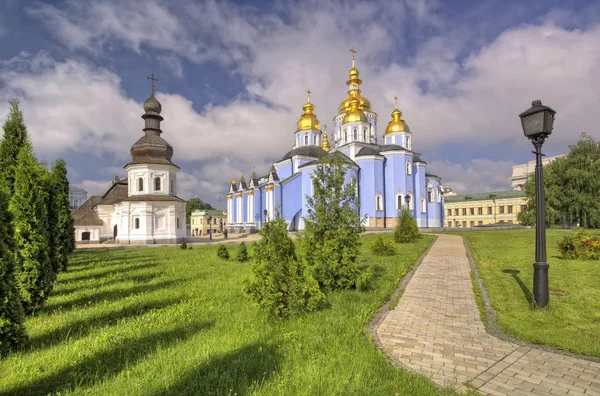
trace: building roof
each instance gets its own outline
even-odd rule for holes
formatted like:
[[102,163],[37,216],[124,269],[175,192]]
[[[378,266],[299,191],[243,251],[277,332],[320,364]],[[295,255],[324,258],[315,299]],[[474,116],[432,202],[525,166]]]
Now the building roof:
[[83,205],[73,212],[72,216],[73,216],[75,226],[99,226],[103,225],[103,221],[99,217],[97,213],[93,208],[102,200],[102,196],[91,196]]
[[75,193],[80,194],[87,194],[89,192],[84,189],[71,184],[69,186],[69,193],[71,194]]
[[281,161],[291,158],[297,155],[307,156],[317,158],[328,153],[319,146],[309,145],[307,146],[303,146],[296,148],[285,154]]
[[198,209],[200,210],[196,210],[191,213],[191,216],[202,216],[206,215],[217,216],[222,216],[227,215],[227,211],[225,210],[206,210]]
[[471,201],[479,201],[495,199],[520,198],[526,196],[524,191],[512,190],[505,190],[503,191],[485,192],[479,193],[467,194],[463,194],[452,196],[445,196],[445,202],[448,203],[460,202]]
[[357,158],[359,156],[367,156],[374,155],[381,156],[380,152],[379,151],[376,147],[371,146],[367,146],[360,149],[360,151],[356,154]]
[[161,201],[169,201],[186,202],[186,201],[178,197],[170,195],[165,194],[155,195],[146,194],[142,195],[135,195],[127,197],[118,202],[127,202],[136,201],[134,202],[143,201],[154,201],[152,202]]
[[96,205],[113,205],[117,203],[122,202],[128,195],[128,180],[125,178],[117,182],[115,180],[113,183],[102,197],[102,201]]

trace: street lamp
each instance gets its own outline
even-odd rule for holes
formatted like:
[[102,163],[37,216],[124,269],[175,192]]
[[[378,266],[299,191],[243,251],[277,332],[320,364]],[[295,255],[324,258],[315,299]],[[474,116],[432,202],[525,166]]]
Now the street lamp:
[[209,239],[212,240],[212,216],[210,216],[208,217],[209,227]]
[[263,212],[265,218],[265,222],[267,222],[267,219],[268,211],[266,208]]
[[535,180],[536,202],[536,241],[534,271],[533,288],[533,295],[537,307],[547,307],[549,300],[548,273],[549,266],[546,261],[545,204],[543,181],[543,174],[542,155],[541,148],[546,138],[552,133],[555,111],[547,106],[543,106],[540,100],[532,101],[532,107],[519,115],[521,119],[524,135],[531,140],[535,148],[534,154],[536,155]]
[[410,205],[411,196],[408,194],[405,195],[406,206],[407,210],[410,210],[410,206],[409,203]]

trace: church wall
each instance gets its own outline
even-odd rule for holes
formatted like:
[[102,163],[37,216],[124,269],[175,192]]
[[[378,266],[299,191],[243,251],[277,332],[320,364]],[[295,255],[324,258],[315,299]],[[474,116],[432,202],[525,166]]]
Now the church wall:
[[303,205],[304,201],[303,182],[306,172],[304,172],[296,176],[292,179],[282,184],[282,201],[283,203],[281,208],[282,214],[288,225],[288,229],[293,230],[295,226],[293,225],[294,216],[300,211],[299,217],[303,215]]
[[422,227],[427,227],[427,212],[423,213],[422,208],[422,199],[426,199],[426,190],[425,177],[426,169],[424,163],[416,163],[414,167],[413,166],[415,172],[414,179],[415,183],[414,192],[413,196],[415,201],[414,210],[413,214],[417,223],[417,226]]
[[[139,164],[127,166],[126,170],[128,174],[128,190],[129,196],[152,194],[176,195],[176,174],[178,170],[174,165],[158,164]],[[161,190],[155,190],[155,178],[160,177],[161,183]],[[138,185],[139,183],[138,178],[143,178],[143,191],[139,191]],[[170,186],[172,182],[173,187]]]
[[[412,157],[404,152],[388,153],[387,155],[386,168],[386,214],[388,218],[395,218],[398,214],[398,195],[400,194],[404,196],[410,191],[413,196],[413,171],[409,176],[406,172],[406,162],[412,162]],[[400,199],[404,203],[404,199]]]
[[382,202],[383,204],[383,177],[384,159],[374,157],[358,157],[356,162],[360,167],[358,174],[360,205],[360,213],[361,217],[368,216],[370,225],[370,218],[383,217],[382,213],[376,214],[376,201],[377,191],[381,192]]
[[439,190],[439,182],[434,179],[426,179],[427,186],[431,185],[433,194],[433,202],[427,202],[427,227],[443,227],[443,206],[441,202],[443,198]]
[[292,175],[295,171],[293,168],[292,162],[289,158],[288,160],[282,161],[276,164],[275,165],[277,173],[281,180],[282,180]]
[[[75,242],[79,244],[86,243],[100,243],[100,232],[101,226],[75,226]],[[82,233],[89,232],[90,234],[90,239],[86,241],[82,241]]]

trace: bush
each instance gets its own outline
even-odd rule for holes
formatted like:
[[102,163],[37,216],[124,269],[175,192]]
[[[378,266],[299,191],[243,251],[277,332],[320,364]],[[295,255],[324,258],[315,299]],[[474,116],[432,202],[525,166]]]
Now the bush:
[[181,242],[180,247],[182,249],[187,249],[187,247],[188,249],[187,244],[185,240]]
[[586,234],[582,231],[578,231],[573,235],[566,235],[558,244],[562,257],[568,259],[577,259],[600,260],[600,239]]
[[412,215],[408,209],[402,208],[398,216],[397,224],[394,230],[394,238],[395,242],[400,243],[408,243],[415,242],[423,236],[420,232]]
[[238,255],[237,253],[236,260],[239,262],[246,262],[249,258],[247,248],[244,242],[242,242],[239,248]]
[[244,291],[250,298],[254,300],[260,309],[265,312],[272,318],[281,318],[315,310],[322,306],[325,301],[325,296],[321,291],[316,280],[308,275],[304,265],[296,256],[294,243],[288,235],[286,221],[279,217],[274,221],[267,222],[259,232],[263,237],[257,244],[254,250],[252,267],[253,279],[244,279]]
[[225,245],[219,245],[217,252],[218,257],[224,260],[228,260],[230,257],[229,253]]
[[381,256],[389,256],[397,254],[396,248],[392,241],[380,234],[377,237],[374,242],[371,246],[371,252],[376,255]]

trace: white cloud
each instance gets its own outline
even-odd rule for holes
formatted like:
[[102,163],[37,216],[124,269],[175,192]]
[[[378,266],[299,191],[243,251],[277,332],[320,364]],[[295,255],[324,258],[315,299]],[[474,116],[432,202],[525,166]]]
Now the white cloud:
[[448,185],[452,187],[453,191],[457,193],[469,193],[495,191],[511,189],[511,185],[510,178],[512,174],[512,166],[517,165],[510,161],[493,161],[483,158],[476,158],[465,164],[450,163],[446,161],[435,161],[428,163],[428,171],[442,177],[444,185]]
[[112,179],[107,180],[84,180],[80,183],[76,183],[75,185],[82,188],[88,192],[88,198],[95,195],[102,196],[108,189],[112,183]]

